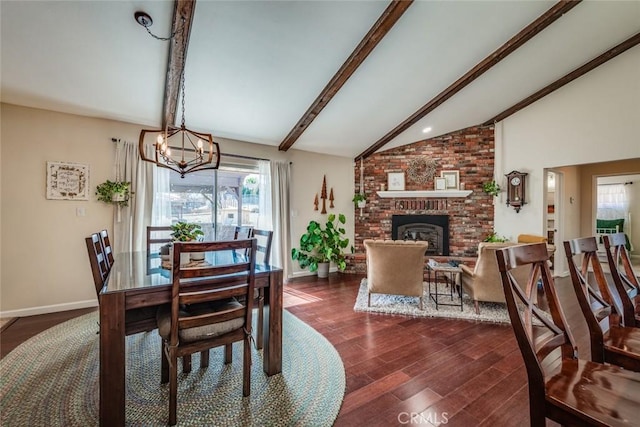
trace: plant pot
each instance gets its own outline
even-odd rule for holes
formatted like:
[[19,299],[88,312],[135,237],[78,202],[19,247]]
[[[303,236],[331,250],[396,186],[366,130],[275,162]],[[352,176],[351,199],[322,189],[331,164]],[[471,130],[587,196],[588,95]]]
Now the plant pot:
[[191,254],[190,252],[190,257],[191,261],[203,261],[205,258],[205,253],[203,252],[192,252]]
[[363,208],[366,206],[366,200],[362,200],[364,201],[358,201],[357,204],[358,208],[362,209]]
[[126,201],[126,195],[123,193],[113,193],[112,196],[112,201],[115,202],[121,202]]
[[318,263],[318,265],[317,274],[318,278],[327,278],[329,274],[329,269],[330,263],[326,262],[324,263]]

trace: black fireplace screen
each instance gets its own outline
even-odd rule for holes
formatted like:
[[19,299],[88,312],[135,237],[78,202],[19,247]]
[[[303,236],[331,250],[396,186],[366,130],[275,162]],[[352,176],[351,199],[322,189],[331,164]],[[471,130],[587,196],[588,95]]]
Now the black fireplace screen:
[[447,215],[394,215],[392,218],[392,239],[397,240],[417,240],[430,242],[426,254],[444,256],[449,255],[449,220]]

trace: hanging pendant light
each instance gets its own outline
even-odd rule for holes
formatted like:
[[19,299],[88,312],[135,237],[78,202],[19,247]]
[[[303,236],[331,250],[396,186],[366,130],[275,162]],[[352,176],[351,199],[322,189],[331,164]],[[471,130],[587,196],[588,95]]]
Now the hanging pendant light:
[[[153,163],[160,167],[172,170],[180,174],[183,179],[185,174],[202,170],[218,169],[220,161],[220,152],[218,143],[214,142],[211,134],[192,131],[185,126],[185,74],[186,52],[186,40],[184,32],[185,26],[183,17],[182,22],[182,38],[184,43],[181,74],[181,100],[182,114],[180,127],[168,125],[164,129],[154,130],[143,129],[140,134],[139,141],[139,152],[142,160]],[[160,38],[151,33],[148,28],[152,23],[151,18],[143,12],[136,12],[135,17],[138,23],[146,28],[153,37],[160,40],[171,40],[176,33],[172,34],[169,38]],[[146,146],[153,143],[155,155],[151,157],[147,156]]]

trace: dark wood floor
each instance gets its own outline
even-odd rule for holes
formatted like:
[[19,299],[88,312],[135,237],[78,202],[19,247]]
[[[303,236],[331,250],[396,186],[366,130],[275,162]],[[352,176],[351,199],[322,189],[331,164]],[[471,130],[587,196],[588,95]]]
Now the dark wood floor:
[[[446,421],[448,426],[515,426],[528,425],[528,396],[526,375],[523,362],[510,326],[463,321],[355,313],[353,308],[361,276],[332,273],[329,279],[321,280],[314,277],[293,279],[285,288],[285,308],[323,334],[337,349],[343,361],[347,376],[346,394],[335,426],[437,425]],[[21,318],[0,334],[0,348],[2,357],[26,339],[53,325],[92,310],[88,309],[68,312]],[[588,358],[587,330],[568,279],[559,279],[557,283],[559,295],[583,358]]]

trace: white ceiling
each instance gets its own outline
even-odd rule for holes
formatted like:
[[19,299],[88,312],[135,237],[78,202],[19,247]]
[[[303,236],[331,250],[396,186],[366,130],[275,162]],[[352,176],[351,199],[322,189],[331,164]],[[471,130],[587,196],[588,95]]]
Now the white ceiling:
[[[381,1],[197,1],[186,65],[186,122],[189,129],[211,132],[216,136],[278,146],[389,4]],[[161,121],[169,43],[153,39],[132,17],[140,9],[153,17],[152,31],[161,36],[169,35],[174,3],[167,1],[1,1],[1,102],[159,127]],[[350,157],[360,154],[552,6],[552,1],[416,1],[298,140],[292,148]],[[447,133],[483,122],[640,31],[640,1],[584,1],[442,105],[390,142],[384,149]],[[432,127],[430,134],[421,133],[426,126]]]

